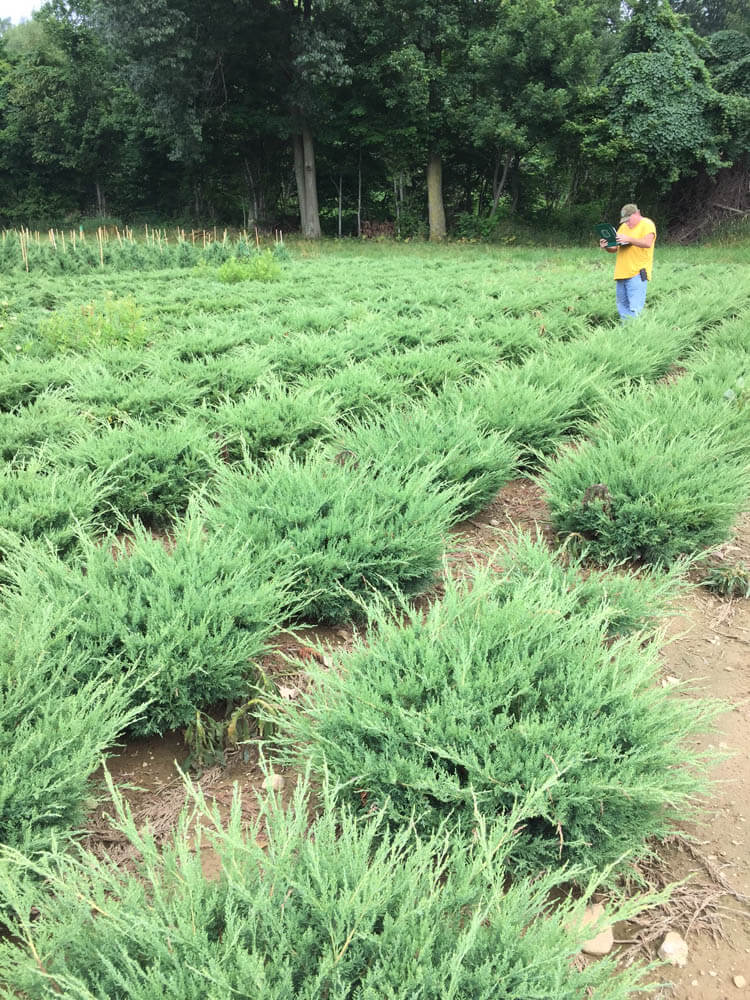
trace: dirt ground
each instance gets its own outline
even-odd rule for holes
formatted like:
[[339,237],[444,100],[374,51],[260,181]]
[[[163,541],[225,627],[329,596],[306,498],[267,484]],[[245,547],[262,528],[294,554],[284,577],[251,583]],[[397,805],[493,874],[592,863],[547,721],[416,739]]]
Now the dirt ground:
[[[726,599],[698,585],[681,600],[677,615],[667,624],[668,643],[663,653],[663,685],[686,684],[681,697],[718,697],[727,705],[707,748],[720,751],[724,758],[711,771],[716,782],[703,819],[659,849],[659,859],[642,871],[654,887],[687,878],[669,906],[633,924],[615,927],[615,939],[625,961],[653,956],[667,930],[677,930],[687,941],[689,952],[686,968],[661,967],[656,977],[663,985],[659,995],[670,1000],[723,1000],[750,995],[750,691],[750,599]],[[148,823],[157,837],[168,835],[184,799],[183,786],[174,762],[183,763],[189,753],[179,732],[162,738],[133,742],[107,764],[116,784],[124,788],[139,824]],[[447,556],[450,571],[458,573],[502,544],[503,536],[518,526],[551,539],[545,506],[537,486],[521,479],[505,488],[486,509],[455,529]],[[255,758],[235,751],[227,755],[226,765],[209,766],[198,779],[205,795],[223,810],[229,808],[235,784],[241,789],[248,818],[253,814],[257,793],[264,794],[264,776]],[[288,656],[308,657],[316,655],[312,647],[341,648],[351,640],[351,629],[311,629],[303,638],[280,636],[279,649],[264,665],[291,696],[305,683],[304,671],[288,663]],[[90,817],[90,845],[126,865],[128,847],[102,823],[101,809]],[[750,515],[739,521],[734,538],[718,553],[727,563],[750,562]],[[209,847],[201,857],[207,878],[216,877],[218,867]],[[294,775],[281,776],[286,789],[293,787]]]

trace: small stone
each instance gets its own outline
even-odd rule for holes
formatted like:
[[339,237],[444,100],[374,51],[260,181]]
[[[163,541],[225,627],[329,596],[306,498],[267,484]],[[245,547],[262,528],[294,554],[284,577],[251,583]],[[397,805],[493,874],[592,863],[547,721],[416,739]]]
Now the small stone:
[[350,633],[346,629],[340,628],[336,630],[336,634],[341,640],[348,641],[351,637]]
[[675,686],[680,684],[681,682],[679,678],[673,675],[669,675],[661,681],[664,688],[671,687]]
[[717,972],[713,970],[710,970],[709,972],[709,976],[714,978],[717,977]]
[[744,976],[738,974],[733,977],[733,983],[737,989],[743,989],[747,986],[747,981]]
[[285,783],[284,776],[273,772],[268,778],[266,783],[269,790],[276,792],[279,792],[283,790]]
[[672,965],[683,968],[687,965],[688,953],[688,948],[687,944],[678,932],[670,931],[666,935],[658,951],[659,958]]
[[[594,937],[583,942],[580,949],[586,954],[597,957],[609,954],[614,944],[613,932],[611,927],[606,927]],[[605,915],[603,904],[597,903],[586,907],[581,923],[581,928],[600,922]]]
[[490,526],[495,527],[499,526],[499,522],[498,520],[493,518],[489,520],[489,522]]
[[699,985],[699,981],[697,979],[693,979],[691,983],[692,986],[695,987]]

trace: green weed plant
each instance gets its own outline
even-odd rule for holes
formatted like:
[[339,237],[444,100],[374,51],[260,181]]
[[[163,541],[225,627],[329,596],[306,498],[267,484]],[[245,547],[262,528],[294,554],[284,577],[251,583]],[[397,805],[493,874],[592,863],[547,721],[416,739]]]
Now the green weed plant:
[[271,250],[238,259],[233,257],[225,260],[217,270],[218,280],[226,284],[234,284],[245,281],[259,281],[264,282],[277,281],[281,275],[281,265]]
[[148,329],[144,323],[141,312],[133,298],[117,299],[108,294],[104,299],[87,303],[76,307],[69,307],[53,314],[39,328],[39,338],[50,352],[85,352],[94,347],[123,346],[133,348],[142,348],[148,340]]

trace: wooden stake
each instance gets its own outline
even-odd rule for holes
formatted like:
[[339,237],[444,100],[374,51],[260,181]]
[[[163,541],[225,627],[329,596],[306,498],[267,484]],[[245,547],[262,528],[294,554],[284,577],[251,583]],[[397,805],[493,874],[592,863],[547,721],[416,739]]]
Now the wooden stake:
[[22,228],[19,238],[21,249],[22,257],[25,265],[25,269],[28,274],[29,271],[28,256],[27,252],[26,237]]

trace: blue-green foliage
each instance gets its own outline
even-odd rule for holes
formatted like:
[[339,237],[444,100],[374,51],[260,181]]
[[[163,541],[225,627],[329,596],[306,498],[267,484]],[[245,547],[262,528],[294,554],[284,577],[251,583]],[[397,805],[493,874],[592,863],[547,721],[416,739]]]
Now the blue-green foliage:
[[416,404],[388,409],[366,419],[352,422],[346,430],[338,435],[331,449],[346,461],[376,466],[387,463],[397,470],[419,469],[438,463],[435,473],[436,488],[458,485],[467,489],[459,513],[468,514],[483,508],[511,478],[516,468],[518,456],[516,448],[506,440],[505,436],[489,430],[476,411],[448,394],[444,397],[430,397],[421,405]]
[[[639,624],[630,593],[600,582],[582,590],[540,550],[530,556],[528,545],[520,553],[528,572],[498,575],[490,569],[479,570],[469,582],[446,581],[445,597],[421,615],[383,605],[371,612],[368,635],[328,671],[312,666],[312,693],[291,704],[279,700],[277,717],[288,761],[309,761],[317,775],[330,774],[340,797],[360,812],[381,815],[396,828],[412,824],[427,836],[449,818],[468,842],[477,826],[477,811],[488,818],[508,814],[531,794],[534,804],[511,849],[515,870],[539,871],[567,862],[602,869],[626,853],[643,851],[647,837],[667,835],[690,811],[701,785],[701,766],[685,741],[705,727],[713,710],[710,704],[677,697],[655,683],[659,671],[658,644],[644,644],[640,632],[612,641],[612,629],[626,633]],[[642,581],[642,597],[647,603],[649,591],[662,585]],[[513,567],[514,550],[497,557]]]
[[[750,471],[746,464],[746,440],[736,436],[736,413],[724,398],[700,399],[688,379],[673,392],[662,389],[632,394],[611,410],[609,418],[597,428],[591,440],[574,452],[562,455],[542,478],[553,523],[561,536],[572,536],[599,561],[633,558],[667,565],[678,557],[725,540],[738,513],[744,508],[750,489]],[[741,427],[748,427],[740,413]]]
[[50,548],[61,556],[67,555],[76,545],[81,533],[101,531],[102,521],[97,515],[106,503],[107,489],[102,475],[92,475],[79,468],[52,471],[40,462],[31,461],[14,468],[0,468],[0,560],[4,552],[3,537],[44,541]]
[[152,526],[164,526],[173,517],[186,511],[191,494],[208,480],[218,460],[219,443],[202,427],[193,420],[185,419],[172,423],[143,423],[135,421],[82,438],[66,449],[53,452],[51,458],[60,466],[68,465],[74,469],[88,470],[107,485],[96,508],[98,514],[113,525],[120,519],[137,518]]
[[280,381],[269,381],[253,391],[206,412],[206,425],[219,442],[222,459],[232,462],[246,457],[256,462],[266,459],[275,451],[287,447],[292,455],[301,456],[317,441],[332,436],[337,412],[333,397],[314,387],[302,387],[293,392]]
[[201,505],[210,532],[222,538],[235,532],[259,547],[279,554],[279,562],[295,574],[293,587],[305,621],[323,623],[340,622],[362,614],[362,604],[378,593],[396,587],[408,592],[425,588],[439,567],[444,535],[466,501],[467,488],[439,486],[440,461],[420,469],[396,469],[386,462],[360,465],[344,456],[339,463],[327,454],[313,454],[300,461],[282,453],[258,469],[250,463],[218,473],[211,490],[211,501]]
[[85,415],[77,405],[64,394],[57,392],[46,392],[27,406],[20,406],[13,411],[0,413],[0,460],[10,464],[18,464],[27,461],[47,442],[52,442],[59,446],[66,447],[76,438],[93,428],[93,420]]
[[[49,848],[55,835],[65,838],[83,819],[90,790],[87,779],[98,766],[105,751],[111,751],[117,739],[137,714],[138,695],[132,677],[104,678],[88,674],[86,653],[60,647],[54,634],[60,614],[45,604],[27,607],[22,616],[7,615],[4,607],[0,619],[0,767],[3,777],[0,798],[0,843],[32,853]],[[0,891],[0,914],[7,902]]]
[[130,541],[107,536],[100,545],[83,539],[77,557],[64,563],[28,545],[9,556],[3,570],[10,584],[0,592],[0,613],[11,635],[37,611],[48,623],[48,630],[39,634],[38,656],[53,675],[66,663],[73,661],[76,683],[119,681],[128,674],[131,708],[148,701],[132,731],[142,736],[186,725],[198,710],[223,700],[248,696],[256,679],[256,662],[265,650],[266,643],[289,609],[279,547],[261,549],[237,536],[206,535],[199,523],[180,523],[173,535],[161,539],[136,526]]
[[[377,816],[368,823],[335,805],[331,789],[324,786],[313,794],[304,780],[287,808],[274,798],[260,804],[260,814],[246,830],[238,798],[227,822],[197,794],[193,809],[185,810],[172,837],[162,845],[137,826],[120,797],[115,798],[114,833],[135,848],[136,872],[124,872],[82,850],[67,854],[57,850],[35,863],[11,852],[0,869],[0,888],[24,928],[34,896],[18,888],[30,874],[55,886],[33,928],[33,939],[22,935],[0,941],[0,974],[31,1000],[48,996],[50,981],[64,1000],[80,998],[150,1000],[155,997],[203,1000],[209,996],[250,996],[273,1000],[303,997],[351,998],[517,1000],[521,997],[553,997],[557,1000],[627,1000],[644,978],[639,967],[620,970],[609,957],[581,968],[571,960],[586,933],[582,915],[596,883],[574,901],[561,882],[570,874],[557,872],[508,884],[513,828],[510,820],[485,826],[478,817],[475,843],[467,851],[450,840],[450,829],[416,842],[411,829],[389,832]],[[207,881],[200,865],[204,846],[217,854],[219,877]],[[631,916],[642,901],[608,912],[609,921]],[[522,826],[525,814],[520,808],[512,818]],[[553,911],[549,902],[553,895],[560,897]]]

